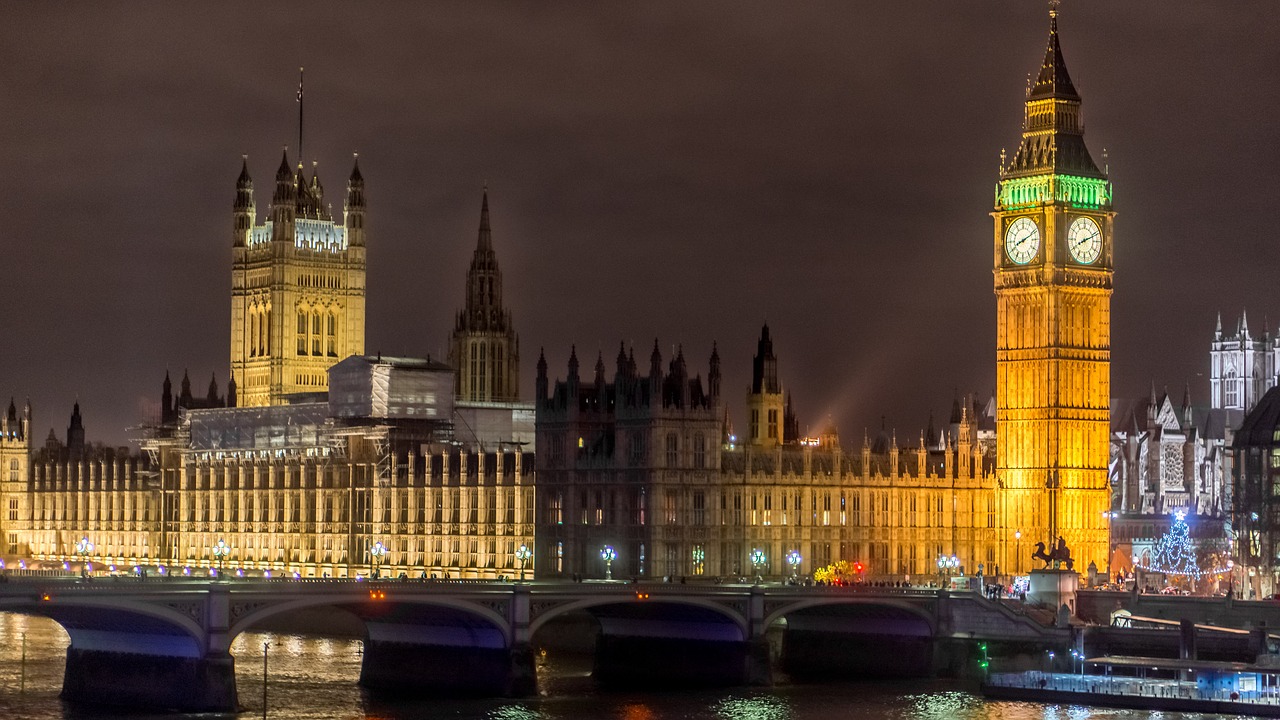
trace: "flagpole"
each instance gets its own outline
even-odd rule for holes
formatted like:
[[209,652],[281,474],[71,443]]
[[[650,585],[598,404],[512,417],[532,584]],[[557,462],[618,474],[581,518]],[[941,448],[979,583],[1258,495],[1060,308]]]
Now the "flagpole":
[[299,138],[298,149],[298,161],[300,165],[304,162],[303,151],[303,72],[304,68],[300,67],[299,72],[299,82],[297,94],[297,100],[299,107],[299,121],[298,134]]

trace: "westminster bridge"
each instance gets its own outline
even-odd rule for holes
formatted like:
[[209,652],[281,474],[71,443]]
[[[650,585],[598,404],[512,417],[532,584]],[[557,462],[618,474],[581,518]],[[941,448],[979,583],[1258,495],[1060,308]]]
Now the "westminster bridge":
[[360,683],[369,689],[418,693],[482,693],[521,696],[536,692],[536,644],[539,633],[555,632],[555,620],[588,613],[598,624],[594,676],[601,682],[770,684],[774,657],[765,630],[776,624],[782,628],[779,663],[790,673],[855,677],[879,674],[926,674],[971,661],[979,641],[1038,647],[1069,643],[1070,629],[1044,625],[1008,604],[991,601],[974,592],[911,588],[597,582],[368,581],[295,579],[211,581],[130,578],[85,580],[15,577],[0,586],[0,610],[46,616],[61,625],[70,636],[62,695],[75,702],[190,711],[232,711],[238,706],[231,643],[241,633],[308,609],[340,608],[364,621],[365,635]]

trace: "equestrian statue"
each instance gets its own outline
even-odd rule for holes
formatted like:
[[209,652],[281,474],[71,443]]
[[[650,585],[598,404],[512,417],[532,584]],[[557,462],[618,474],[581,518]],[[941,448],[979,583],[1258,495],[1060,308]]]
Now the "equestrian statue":
[[1064,564],[1068,570],[1072,570],[1074,562],[1064,538],[1059,535],[1056,547],[1051,551],[1046,554],[1044,542],[1036,542],[1036,550],[1032,555],[1033,559],[1043,560],[1045,564],[1043,569],[1047,569],[1052,564],[1056,569],[1059,564]]

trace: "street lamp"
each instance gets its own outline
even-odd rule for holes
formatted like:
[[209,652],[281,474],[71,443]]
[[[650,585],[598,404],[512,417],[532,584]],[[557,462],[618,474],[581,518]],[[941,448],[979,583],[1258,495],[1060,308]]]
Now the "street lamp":
[[786,561],[791,567],[791,572],[793,580],[797,579],[798,575],[798,568],[802,561],[802,556],[798,550],[790,550],[786,556]]
[[957,557],[953,555],[952,556],[940,555],[936,563],[938,568],[941,584],[948,572],[954,574],[959,567],[960,563]]
[[225,560],[231,551],[230,546],[226,544],[223,539],[219,539],[213,547],[211,552],[220,571],[224,566]]
[[386,555],[388,551],[385,545],[379,540],[368,550],[372,559],[372,578],[379,578],[379,566],[382,560]]
[[522,583],[525,579],[525,570],[527,562],[532,556],[532,552],[525,544],[521,544],[515,553],[516,558],[520,563],[520,580]]
[[756,573],[756,583],[762,582],[762,571],[767,559],[764,551],[759,548],[754,548],[751,552],[750,557],[750,561]]
[[600,551],[600,555],[605,564],[606,571],[605,576],[605,580],[612,580],[611,567],[612,562],[616,559],[617,554],[613,547],[609,545],[605,545]]
[[87,576],[90,572],[90,567],[87,558],[94,550],[94,545],[86,536],[76,543],[75,548],[77,554],[81,556],[82,566],[81,576]]

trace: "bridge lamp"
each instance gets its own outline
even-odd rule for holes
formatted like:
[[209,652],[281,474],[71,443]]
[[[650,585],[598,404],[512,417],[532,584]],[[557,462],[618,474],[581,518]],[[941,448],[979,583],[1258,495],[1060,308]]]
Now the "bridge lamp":
[[388,551],[387,547],[379,540],[368,550],[372,559],[372,578],[379,578],[379,566],[381,562],[386,555]]
[[522,583],[525,579],[525,571],[527,562],[531,558],[533,553],[526,544],[522,544],[516,549],[515,556],[520,563],[520,580]]
[[226,544],[223,539],[219,539],[212,548],[211,552],[218,567],[220,569],[224,566],[225,560],[229,555],[231,551],[230,546]]
[[753,548],[750,557],[750,561],[756,572],[756,579],[758,583],[762,578],[762,572],[767,560],[764,550],[757,548]]
[[798,576],[798,568],[802,561],[802,557],[798,550],[790,550],[786,557],[786,561],[791,567],[793,580]]
[[75,544],[75,549],[77,554],[81,557],[82,565],[82,575],[88,575],[91,570],[87,558],[94,551],[94,544],[85,536]]
[[183,570],[183,575],[186,576],[190,576],[191,574],[191,569],[189,566],[185,566]]
[[609,545],[605,545],[600,552],[600,556],[605,563],[606,571],[605,580],[612,580],[611,567],[612,562],[616,559],[617,554],[613,547]]

